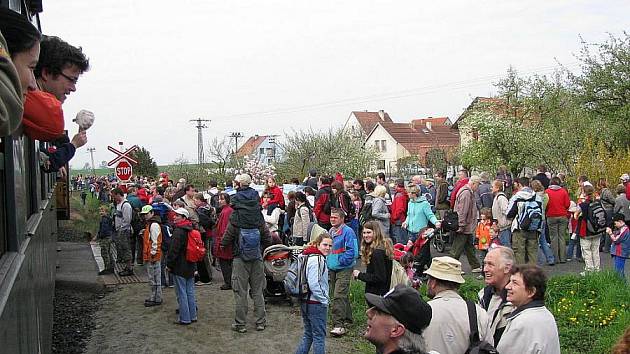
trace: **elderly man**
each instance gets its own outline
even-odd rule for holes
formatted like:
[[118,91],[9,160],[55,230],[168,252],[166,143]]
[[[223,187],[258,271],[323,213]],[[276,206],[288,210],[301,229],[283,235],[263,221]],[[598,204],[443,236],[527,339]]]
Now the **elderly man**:
[[494,343],[498,343],[505,329],[507,318],[514,308],[511,303],[507,302],[507,291],[505,288],[510,280],[512,266],[514,265],[514,253],[510,248],[503,246],[499,246],[490,250],[484,259],[485,287],[479,291],[479,305],[486,310],[489,318],[489,330],[494,339]]
[[481,272],[481,266],[478,259],[475,256],[475,251],[473,246],[472,239],[476,223],[475,193],[480,183],[480,178],[477,176],[472,176],[467,183],[458,191],[455,199],[454,210],[458,215],[459,229],[455,234],[450,256],[455,259],[459,259],[464,251],[474,274]]
[[[447,256],[434,258],[430,268],[425,272],[429,277],[427,284],[427,293],[432,300],[428,302],[432,309],[433,318],[423,334],[427,344],[427,348],[443,354],[458,354],[465,353],[471,344],[470,339],[471,331],[470,327],[468,303],[456,292],[465,281],[461,275],[461,263],[453,258]],[[488,328],[488,317],[485,310],[474,304],[479,340],[492,344],[493,340]]]
[[509,284],[507,286],[507,300],[515,306],[514,312],[509,316],[506,328],[497,346],[498,352],[502,354],[513,354],[534,353],[557,354],[561,353],[557,326],[553,314],[545,307],[544,298],[547,279],[541,268],[533,265],[520,265],[513,268]]
[[422,354],[427,353],[422,333],[427,326],[431,322],[432,310],[430,306],[422,300],[417,291],[411,288],[400,285],[390,291],[382,297],[374,294],[366,293],[366,301],[374,306],[366,310],[367,318],[367,329],[363,337],[376,346],[376,351],[383,354],[406,353]]

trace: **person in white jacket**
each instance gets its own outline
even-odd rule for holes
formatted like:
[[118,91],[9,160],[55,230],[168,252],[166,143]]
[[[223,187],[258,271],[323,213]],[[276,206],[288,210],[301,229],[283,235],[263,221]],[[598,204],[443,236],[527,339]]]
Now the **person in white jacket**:
[[535,354],[539,353],[550,354],[561,354],[557,327],[554,316],[545,306],[544,301],[547,279],[541,268],[533,265],[521,265],[513,267],[510,281],[506,287],[507,291],[507,300],[515,306],[515,310],[507,317],[507,326],[496,347],[498,352],[502,354]]
[[283,211],[276,203],[270,204],[272,196],[270,192],[264,192],[262,196],[262,213],[265,221],[269,230],[272,234],[277,236],[278,232],[278,223]]
[[499,239],[502,246],[511,247],[511,232],[512,220],[507,218],[509,200],[504,191],[504,182],[500,180],[495,180],[492,184],[492,191],[494,195],[492,206],[492,218],[497,221],[497,225],[499,229]]

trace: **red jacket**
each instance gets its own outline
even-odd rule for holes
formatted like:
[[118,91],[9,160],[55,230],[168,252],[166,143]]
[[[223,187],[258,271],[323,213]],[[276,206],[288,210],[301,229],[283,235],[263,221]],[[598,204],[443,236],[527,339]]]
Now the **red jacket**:
[[470,178],[465,178],[457,181],[451,193],[450,199],[450,203],[451,209],[454,208],[456,197],[458,192],[462,187],[468,183],[469,179]]
[[326,203],[329,203],[329,200],[332,193],[330,185],[326,184],[321,186],[317,192],[315,198],[315,204],[313,210],[318,222],[322,224],[328,224],[330,221],[330,210],[325,210]]
[[401,224],[406,218],[406,213],[409,200],[408,196],[405,189],[397,186],[395,192],[393,200],[391,207],[391,211],[390,220],[392,224]]
[[223,236],[227,228],[229,223],[229,219],[233,211],[232,206],[226,205],[221,209],[216,226],[212,229],[212,237],[214,237],[214,241],[213,245],[214,249],[214,256],[221,259],[226,260],[230,260],[234,258],[231,244],[223,248],[220,247]]
[[546,192],[548,196],[548,202],[546,208],[546,217],[566,217],[567,211],[570,205],[570,199],[568,193],[563,187],[551,185],[545,192]]
[[626,182],[625,185],[625,189],[626,197],[629,201],[630,199],[630,182]]
[[[269,204],[275,204],[279,205],[280,208],[284,210],[285,206],[285,202],[283,193],[281,189],[276,185],[276,186],[269,188],[268,186],[267,191],[271,193],[272,193],[273,197],[270,201]],[[261,199],[261,206],[262,204],[262,197]]]

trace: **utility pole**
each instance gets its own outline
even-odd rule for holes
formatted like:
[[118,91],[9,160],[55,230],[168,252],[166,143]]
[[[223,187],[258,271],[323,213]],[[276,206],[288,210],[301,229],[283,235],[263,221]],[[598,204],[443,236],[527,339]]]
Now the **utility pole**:
[[207,126],[203,123],[205,122],[209,122],[212,120],[197,118],[199,119],[193,119],[189,121],[194,122],[198,124],[195,126],[198,130],[198,163],[201,167],[204,161],[203,141],[202,134],[202,129],[207,128]]
[[91,147],[86,150],[90,153],[91,157],[92,170],[92,174],[95,175],[95,167],[93,154],[95,150],[95,148]]
[[235,140],[235,148],[233,152],[233,154],[236,154],[236,152],[238,149],[238,139],[245,136],[240,132],[231,132],[229,136],[230,138],[234,138]]

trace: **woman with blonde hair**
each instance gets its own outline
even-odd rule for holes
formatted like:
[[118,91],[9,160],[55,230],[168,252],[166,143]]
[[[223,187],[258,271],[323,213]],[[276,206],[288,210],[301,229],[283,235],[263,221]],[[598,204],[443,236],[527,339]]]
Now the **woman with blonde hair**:
[[389,211],[387,207],[385,197],[387,193],[387,188],[382,185],[377,185],[374,190],[371,194],[373,196],[372,203],[372,217],[381,225],[384,236],[389,238],[390,215]]
[[361,259],[366,267],[365,273],[354,269],[353,274],[354,278],[358,279],[365,282],[365,293],[370,293],[381,296],[387,293],[390,289],[391,276],[393,263],[393,245],[384,236],[379,222],[375,221],[369,221],[364,224],[362,232],[361,248]]

